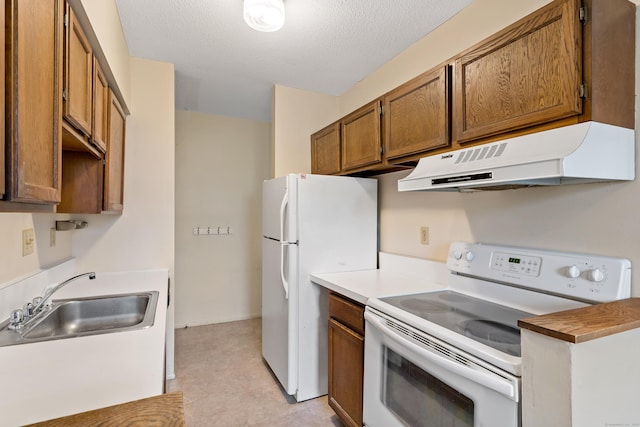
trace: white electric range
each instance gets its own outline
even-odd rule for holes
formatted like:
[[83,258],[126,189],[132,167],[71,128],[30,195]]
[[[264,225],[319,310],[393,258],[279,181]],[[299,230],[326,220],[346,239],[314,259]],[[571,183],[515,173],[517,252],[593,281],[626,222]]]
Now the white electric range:
[[630,297],[631,266],[629,260],[601,256],[565,253],[542,250],[456,242],[451,245],[446,263],[450,271],[447,289],[415,294],[372,298],[367,302],[365,337],[364,423],[368,427],[417,426],[443,427],[448,426],[468,426],[515,427],[521,424],[520,382],[521,366],[519,319]]

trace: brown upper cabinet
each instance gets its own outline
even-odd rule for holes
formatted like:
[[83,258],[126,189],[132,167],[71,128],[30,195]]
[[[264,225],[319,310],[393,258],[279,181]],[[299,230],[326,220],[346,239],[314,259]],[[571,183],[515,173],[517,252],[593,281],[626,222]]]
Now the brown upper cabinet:
[[94,144],[100,151],[105,152],[107,147],[108,123],[108,113],[110,94],[108,82],[95,56],[93,62],[93,98],[92,127],[91,136]]
[[338,174],[341,172],[341,150],[340,127],[340,122],[337,122],[311,135],[311,170],[313,174],[327,174],[325,175]]
[[78,150],[63,150],[63,180],[62,199],[56,211],[60,213],[99,213],[120,214],[123,210],[123,181],[124,161],[125,115],[114,94],[107,89],[108,102],[106,108],[107,117],[105,121],[108,125],[106,137],[106,152],[104,158],[98,158],[90,152]]
[[126,117],[122,108],[114,94],[110,91],[110,98],[108,112],[108,118],[109,128],[105,169],[103,205],[104,213],[121,214],[123,210],[124,198],[123,191],[124,181],[125,137]]
[[450,136],[450,90],[451,68],[447,65],[421,75],[385,94],[383,115],[385,127],[384,141],[385,145],[385,155],[387,159],[397,159],[405,156],[450,146],[451,141]]
[[[62,78],[63,12],[64,0],[37,1],[7,0],[4,5],[6,9],[5,38],[6,59],[5,70],[6,85],[5,102],[5,143],[6,154],[5,163],[7,180],[4,191],[4,201],[52,205],[60,201],[61,181],[61,169]],[[2,210],[6,210],[7,206],[1,206]]]
[[[587,121],[594,121],[629,128],[635,127],[635,5],[627,0],[556,0],[431,70],[388,92],[380,98],[384,104],[381,129],[375,102],[367,105],[342,119],[342,174],[384,172],[403,166],[410,166],[423,156],[462,148],[467,143],[486,143],[509,137]],[[379,155],[380,131],[383,130],[384,156]]]
[[[5,186],[5,143],[4,120],[0,120],[0,135],[2,135],[2,139],[0,145],[0,200],[2,200],[6,191]],[[0,73],[0,99],[4,100],[5,92],[5,73]],[[0,1],[0,23],[3,29],[5,26],[5,3]],[[0,103],[0,117],[4,117],[5,111],[5,102]],[[0,67],[5,70],[5,56],[0,54]],[[4,46],[5,36],[4,32],[0,31],[0,46]]]
[[341,120],[341,137],[342,167],[343,171],[347,171],[378,164],[382,162],[381,115],[381,99],[377,99],[346,116]]
[[91,46],[71,7],[67,4],[65,18],[65,45],[64,54],[65,64],[63,100],[64,110],[64,118],[82,134],[90,137],[92,129],[92,108],[93,90],[92,86],[93,72],[93,54]]
[[313,134],[311,140],[312,173],[325,174],[341,174],[375,172],[383,172],[400,168],[389,163],[400,162],[432,150],[450,147],[450,95],[451,67],[447,65],[421,75],[348,115],[337,122]]
[[633,127],[633,102],[630,96],[634,91],[633,61],[634,57],[633,42],[635,10],[627,0],[559,0],[549,4],[482,42],[461,55],[455,60],[455,107],[454,116],[456,140],[462,143],[531,126],[572,118],[572,122],[592,120]]

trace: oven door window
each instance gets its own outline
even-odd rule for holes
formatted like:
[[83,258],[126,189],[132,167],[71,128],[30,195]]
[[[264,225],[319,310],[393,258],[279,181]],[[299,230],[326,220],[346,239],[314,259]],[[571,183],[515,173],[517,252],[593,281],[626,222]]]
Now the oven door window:
[[429,427],[473,427],[474,419],[474,404],[472,400],[422,369],[384,345],[383,350],[383,386],[381,392],[381,399],[383,404],[408,426]]

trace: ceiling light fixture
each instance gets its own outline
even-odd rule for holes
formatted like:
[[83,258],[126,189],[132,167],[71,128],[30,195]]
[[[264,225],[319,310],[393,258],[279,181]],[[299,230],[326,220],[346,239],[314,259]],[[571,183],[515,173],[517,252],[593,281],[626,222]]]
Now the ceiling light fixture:
[[264,32],[271,32],[279,30],[284,25],[285,19],[285,12],[283,0],[244,0],[243,16],[246,23],[253,29]]

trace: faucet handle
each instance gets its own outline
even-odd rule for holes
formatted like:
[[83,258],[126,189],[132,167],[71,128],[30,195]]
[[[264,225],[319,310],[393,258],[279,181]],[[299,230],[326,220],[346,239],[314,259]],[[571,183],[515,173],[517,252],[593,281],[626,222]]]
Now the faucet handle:
[[19,328],[22,324],[24,320],[24,314],[22,309],[16,309],[11,312],[9,322],[9,329],[15,329]]
[[21,323],[23,321],[24,317],[23,311],[20,309],[16,309],[11,312],[10,319],[10,323],[13,324]]
[[36,296],[38,297],[34,297],[32,301],[32,305],[35,307],[37,307],[42,303],[43,297],[41,296]]
[[31,317],[34,314],[33,309],[34,305],[30,302],[28,302],[24,305],[23,310],[23,317],[27,319]]

